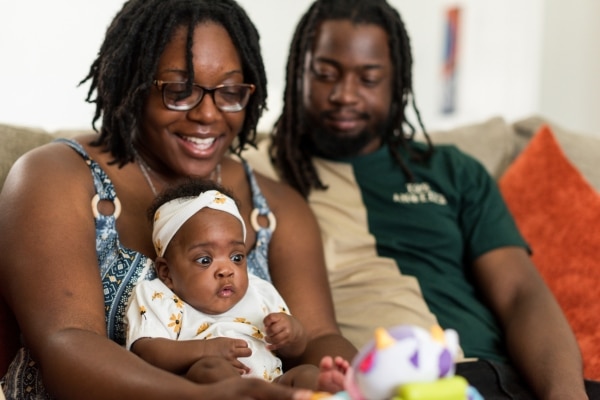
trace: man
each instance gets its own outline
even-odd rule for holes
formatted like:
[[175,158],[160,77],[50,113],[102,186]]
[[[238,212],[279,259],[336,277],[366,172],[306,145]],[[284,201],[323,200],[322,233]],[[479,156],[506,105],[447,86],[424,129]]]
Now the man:
[[[528,250],[494,182],[479,163],[452,146],[433,146],[426,134],[427,144],[412,141],[416,128],[405,118],[407,106],[411,104],[421,129],[425,132],[412,92],[412,59],[409,38],[398,12],[384,0],[316,0],[299,22],[290,47],[284,108],[272,136],[270,158],[274,165],[265,165],[269,158],[259,152],[246,154],[257,170],[275,172],[307,198],[321,227],[338,322],[344,334],[357,346],[363,345],[377,326],[412,323],[427,327],[438,321],[442,327],[457,329],[466,358],[480,359],[459,364],[458,370],[488,398],[587,399],[582,374],[582,363],[577,343],[557,303],[529,258]],[[600,390],[596,384],[589,383],[589,390]]]

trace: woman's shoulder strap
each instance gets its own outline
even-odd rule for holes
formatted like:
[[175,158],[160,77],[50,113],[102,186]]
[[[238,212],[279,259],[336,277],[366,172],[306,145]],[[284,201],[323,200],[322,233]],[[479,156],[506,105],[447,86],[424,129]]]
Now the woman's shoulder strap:
[[102,200],[106,199],[109,200],[114,201],[117,196],[112,182],[105,172],[97,162],[91,158],[83,146],[78,142],[72,139],[63,138],[59,138],[54,141],[56,142],[63,143],[69,146],[79,154],[84,159],[92,174],[95,188],[99,199]]

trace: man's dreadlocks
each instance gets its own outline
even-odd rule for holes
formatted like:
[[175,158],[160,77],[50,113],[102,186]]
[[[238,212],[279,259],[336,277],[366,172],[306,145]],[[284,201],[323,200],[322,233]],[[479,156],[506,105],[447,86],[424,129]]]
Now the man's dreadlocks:
[[[412,158],[418,160],[426,160],[434,149],[422,123],[419,111],[416,106],[412,89],[412,58],[409,38],[399,13],[384,0],[316,0],[302,17],[293,36],[286,70],[287,80],[284,95],[284,107],[272,133],[272,142],[270,152],[273,162],[286,181],[298,190],[306,197],[312,188],[327,189],[320,179],[312,161],[313,147],[307,134],[308,127],[303,106],[303,85],[302,81],[307,53],[311,52],[319,25],[325,20],[349,20],[356,24],[375,24],[383,28],[388,34],[390,52],[394,69],[393,75],[392,102],[390,109],[391,129],[384,133],[383,140],[388,145],[392,155],[410,180],[414,177],[398,152],[399,145],[407,148]],[[425,134],[429,149],[423,153],[417,152],[408,146],[416,131],[414,126],[406,119],[405,110],[410,101],[413,108],[419,125]]]

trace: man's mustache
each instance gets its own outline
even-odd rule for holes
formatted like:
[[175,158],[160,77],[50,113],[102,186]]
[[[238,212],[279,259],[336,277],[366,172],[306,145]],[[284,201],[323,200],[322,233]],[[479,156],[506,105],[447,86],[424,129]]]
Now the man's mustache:
[[[325,119],[335,119],[333,120],[345,119],[349,117],[353,119],[363,119],[368,120],[370,117],[368,113],[351,110],[344,110],[343,112],[339,110],[327,110],[319,112],[319,117]],[[339,117],[343,114],[343,118]]]

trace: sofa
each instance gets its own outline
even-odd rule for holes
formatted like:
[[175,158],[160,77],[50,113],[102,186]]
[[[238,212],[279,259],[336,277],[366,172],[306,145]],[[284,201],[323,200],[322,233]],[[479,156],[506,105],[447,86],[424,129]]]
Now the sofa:
[[[496,180],[505,199],[532,251],[532,259],[557,299],[575,333],[584,357],[584,373],[587,378],[600,380],[600,303],[596,298],[600,284],[600,174],[600,136],[588,136],[567,130],[537,115],[513,122],[497,117],[447,130],[430,132],[433,142],[438,144],[447,143],[453,144],[480,161]],[[0,124],[0,191],[11,164],[23,153],[61,136],[72,136],[90,131],[67,131],[47,132],[40,129]],[[423,140],[422,136],[417,135],[416,140]]]

